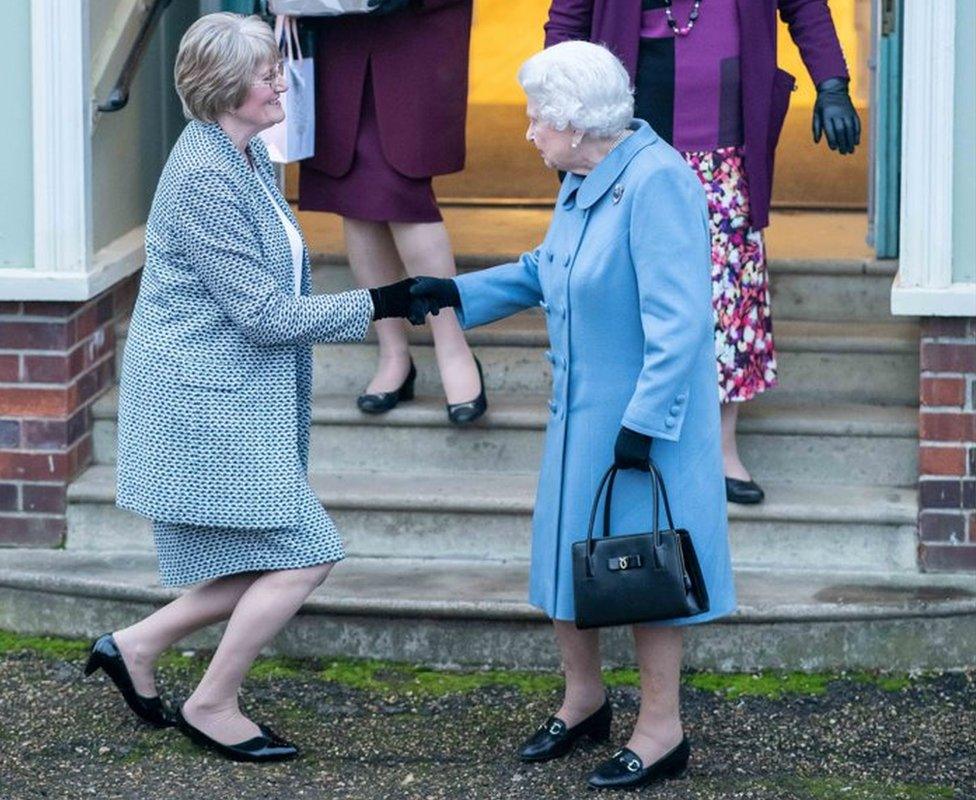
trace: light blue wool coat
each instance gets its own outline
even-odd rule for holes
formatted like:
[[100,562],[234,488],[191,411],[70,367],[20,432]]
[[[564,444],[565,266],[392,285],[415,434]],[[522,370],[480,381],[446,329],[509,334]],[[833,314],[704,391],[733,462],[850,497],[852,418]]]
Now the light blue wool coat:
[[[539,304],[546,314],[553,379],[548,421],[533,520],[529,600],[555,619],[574,619],[571,544],[585,537],[592,498],[602,474],[612,462],[614,442],[621,424],[654,438],[652,454],[665,479],[677,527],[690,530],[712,604],[709,613],[663,624],[695,624],[730,614],[735,607],[720,440],[719,405],[713,343],[708,220],[704,190],[683,159],[643,121],[632,122],[633,132],[587,176],[567,174],[558,196],[552,220],[542,245],[518,261],[456,278],[462,302],[460,317],[465,328],[477,327]],[[612,531],[618,535],[651,530],[651,484],[647,474],[629,469],[619,474],[613,500]]]
[[282,211],[299,227],[277,187],[264,143],[256,137],[249,145],[256,173],[218,125],[190,121],[173,148],[160,179],[146,228],[146,262],[124,352],[119,401],[118,505],[162,522],[245,528],[280,528],[299,525],[310,491],[307,482],[313,343],[363,340],[374,313],[368,290],[311,296],[309,253],[304,249],[300,296],[295,296],[292,254],[284,228],[259,181],[260,175]]

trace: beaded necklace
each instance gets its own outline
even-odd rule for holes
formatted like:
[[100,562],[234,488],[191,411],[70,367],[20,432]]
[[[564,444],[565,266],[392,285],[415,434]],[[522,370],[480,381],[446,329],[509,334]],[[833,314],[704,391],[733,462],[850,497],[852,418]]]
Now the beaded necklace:
[[700,15],[700,8],[702,0],[695,0],[693,7],[689,15],[689,21],[685,27],[680,27],[674,18],[672,10],[673,0],[664,0],[665,6],[665,13],[668,24],[675,36],[687,36],[693,28]]

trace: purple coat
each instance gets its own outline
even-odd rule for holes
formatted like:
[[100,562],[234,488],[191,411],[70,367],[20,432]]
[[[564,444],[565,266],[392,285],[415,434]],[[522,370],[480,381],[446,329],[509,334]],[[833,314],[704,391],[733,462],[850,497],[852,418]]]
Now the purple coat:
[[416,179],[458,171],[464,167],[469,48],[472,0],[424,0],[412,8],[387,15],[350,15],[315,21],[316,138],[315,155],[305,163],[331,176],[340,177],[350,170],[354,154],[368,65],[376,104],[376,113],[384,157],[398,172]]
[[[741,40],[741,75],[745,165],[749,181],[752,225],[756,229],[767,227],[772,186],[774,152],[785,118],[795,77],[777,67],[777,9],[786,23],[814,83],[833,77],[848,77],[847,68],[826,0],[737,0]],[[546,27],[546,47],[566,40],[581,39],[605,44],[619,57],[633,80],[637,69],[642,7],[641,0],[552,0]]]

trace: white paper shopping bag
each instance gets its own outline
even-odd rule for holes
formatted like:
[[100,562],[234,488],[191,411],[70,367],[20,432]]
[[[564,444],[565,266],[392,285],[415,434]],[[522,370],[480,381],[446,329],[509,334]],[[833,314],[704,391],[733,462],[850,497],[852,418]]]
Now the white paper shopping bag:
[[314,59],[303,55],[298,38],[296,21],[293,17],[277,16],[275,27],[276,40],[281,44],[284,72],[289,89],[280,96],[285,116],[283,121],[259,134],[267,146],[272,160],[279,163],[288,163],[311,157],[314,153],[315,131]]

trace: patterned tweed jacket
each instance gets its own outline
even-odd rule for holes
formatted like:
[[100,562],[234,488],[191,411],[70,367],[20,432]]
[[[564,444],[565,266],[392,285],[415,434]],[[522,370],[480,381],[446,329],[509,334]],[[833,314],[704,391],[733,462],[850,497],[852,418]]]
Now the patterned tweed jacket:
[[162,521],[247,528],[288,526],[299,523],[299,496],[307,478],[313,343],[363,340],[372,317],[372,304],[367,290],[312,296],[308,250],[304,251],[300,296],[295,295],[292,256],[285,230],[258,181],[260,174],[282,210],[298,226],[287,204],[275,187],[273,171],[263,142],[255,137],[248,146],[257,174],[218,125],[190,121],[173,148],[159,181],[146,229],[146,262],[124,352],[119,401],[118,506]]

